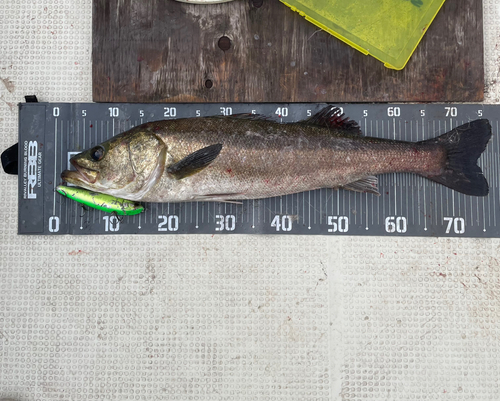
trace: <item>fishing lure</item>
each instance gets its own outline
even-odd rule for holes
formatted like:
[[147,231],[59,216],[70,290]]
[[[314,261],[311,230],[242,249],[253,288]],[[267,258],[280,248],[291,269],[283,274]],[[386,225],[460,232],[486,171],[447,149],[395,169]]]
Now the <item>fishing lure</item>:
[[60,185],[56,187],[57,192],[64,196],[90,207],[103,211],[111,213],[115,213],[118,215],[135,215],[141,213],[144,209],[144,207],[138,203],[109,195],[90,191],[76,187],[71,187]]

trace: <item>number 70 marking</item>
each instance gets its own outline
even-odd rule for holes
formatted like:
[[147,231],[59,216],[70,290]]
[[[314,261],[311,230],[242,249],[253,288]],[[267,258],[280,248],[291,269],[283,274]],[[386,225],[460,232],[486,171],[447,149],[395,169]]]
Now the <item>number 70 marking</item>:
[[465,233],[465,222],[464,218],[458,217],[452,218],[454,217],[444,217],[444,221],[448,223],[445,232],[447,234],[449,234],[453,225],[454,234],[461,234]]

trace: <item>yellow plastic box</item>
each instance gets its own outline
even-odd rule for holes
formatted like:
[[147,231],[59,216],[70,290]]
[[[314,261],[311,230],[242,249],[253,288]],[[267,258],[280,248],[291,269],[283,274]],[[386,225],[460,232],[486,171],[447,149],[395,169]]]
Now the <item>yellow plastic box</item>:
[[352,46],[364,54],[368,54],[383,62],[386,67],[399,70],[404,68],[420,41],[443,4],[445,0],[285,0],[280,0],[285,4],[314,24]]

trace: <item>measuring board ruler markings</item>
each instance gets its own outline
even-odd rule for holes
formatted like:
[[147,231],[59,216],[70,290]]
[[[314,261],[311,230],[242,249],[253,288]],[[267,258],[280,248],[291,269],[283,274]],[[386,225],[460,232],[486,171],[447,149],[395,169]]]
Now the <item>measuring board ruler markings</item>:
[[325,104],[185,104],[26,103],[20,105],[19,144],[19,234],[49,235],[72,234],[135,234],[237,233],[278,234],[429,236],[500,237],[499,140],[500,106],[475,104],[348,104],[338,105],[348,117],[358,122],[365,135],[413,142],[436,137],[464,123],[480,118],[489,118],[493,131],[492,139],[478,162],[488,181],[491,193],[486,197],[467,196],[413,174],[385,174],[378,177],[381,196],[328,188],[296,194],[265,199],[243,201],[241,205],[216,202],[144,203],[145,212],[134,216],[117,216],[94,209],[85,209],[78,203],[59,195],[54,188],[61,183],[60,172],[72,168],[69,162],[70,157],[133,127],[146,122],[164,119],[247,113],[262,114],[283,122],[293,122],[305,119],[323,108]]

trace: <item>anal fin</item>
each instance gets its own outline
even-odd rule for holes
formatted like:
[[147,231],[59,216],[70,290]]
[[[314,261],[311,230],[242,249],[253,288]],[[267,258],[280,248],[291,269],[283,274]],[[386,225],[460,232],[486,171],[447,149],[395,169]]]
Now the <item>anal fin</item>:
[[343,186],[343,188],[354,191],[358,192],[371,193],[380,196],[378,189],[378,181],[377,177],[373,176],[368,176],[360,180],[353,182]]

